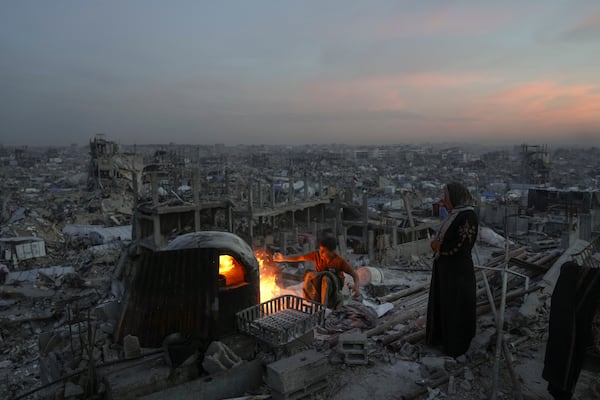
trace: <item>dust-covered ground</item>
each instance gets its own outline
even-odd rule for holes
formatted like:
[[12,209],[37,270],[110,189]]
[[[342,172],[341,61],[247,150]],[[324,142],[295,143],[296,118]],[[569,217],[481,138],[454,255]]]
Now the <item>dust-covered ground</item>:
[[[451,364],[450,368],[444,369],[440,376],[448,376],[440,386],[432,387],[433,379],[427,379],[430,374],[423,362],[404,360],[392,354],[385,354],[374,352],[370,355],[369,366],[349,367],[342,365],[335,369],[331,379],[332,385],[325,398],[334,400],[353,399],[381,399],[386,400],[419,399],[477,400],[490,399],[493,391],[494,363],[494,354],[492,350],[483,358],[477,361],[468,360]],[[547,390],[547,383],[542,377],[545,344],[539,342],[523,343],[520,350],[516,351],[513,364],[522,398],[526,400],[540,400],[553,399]],[[587,400],[600,399],[600,370],[598,365],[588,364],[582,371],[575,389],[573,400]],[[503,358],[499,365],[496,399],[516,399],[511,378]],[[437,354],[425,346],[421,346],[424,354]]]

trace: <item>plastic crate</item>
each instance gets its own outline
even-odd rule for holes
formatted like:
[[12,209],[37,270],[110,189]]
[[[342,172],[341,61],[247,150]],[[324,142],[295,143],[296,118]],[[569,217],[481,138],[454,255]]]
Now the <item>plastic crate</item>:
[[282,346],[302,336],[324,322],[325,308],[322,304],[293,295],[284,295],[240,311],[236,315],[236,319],[239,330],[252,336],[274,347]]

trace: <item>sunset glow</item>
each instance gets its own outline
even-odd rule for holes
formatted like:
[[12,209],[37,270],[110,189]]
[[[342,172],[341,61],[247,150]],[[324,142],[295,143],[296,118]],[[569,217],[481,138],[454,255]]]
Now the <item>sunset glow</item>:
[[149,7],[141,0],[124,2],[109,0],[67,6],[62,2],[3,2],[0,6],[0,43],[3,53],[0,145],[49,145],[84,144],[97,132],[103,132],[123,143],[238,144],[382,144],[462,140],[486,143],[505,140],[575,142],[579,134],[600,140],[600,50],[600,10],[595,2],[563,2],[555,0],[540,2],[469,0],[460,3],[399,1],[353,2],[334,0],[324,8],[308,2],[264,3],[201,3],[187,2]]

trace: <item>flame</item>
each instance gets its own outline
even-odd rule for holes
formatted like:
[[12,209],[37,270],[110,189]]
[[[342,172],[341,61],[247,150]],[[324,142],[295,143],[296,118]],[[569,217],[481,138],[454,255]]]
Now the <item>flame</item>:
[[270,257],[265,250],[257,249],[253,251],[259,264],[260,282],[260,303],[264,302],[279,296],[281,292],[281,290],[276,281],[276,269],[270,264]]
[[244,270],[239,264],[232,256],[223,254],[219,256],[219,274],[225,277],[227,286],[237,285],[244,282]]
[[219,258],[219,274],[225,275],[235,267],[234,260],[232,256],[226,255],[220,255]]

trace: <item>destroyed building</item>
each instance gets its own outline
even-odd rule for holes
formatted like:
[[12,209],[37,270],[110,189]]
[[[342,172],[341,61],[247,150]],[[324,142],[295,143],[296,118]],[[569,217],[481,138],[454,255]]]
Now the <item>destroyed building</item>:
[[[351,398],[482,398],[499,389],[501,398],[513,398],[518,391],[527,399],[546,395],[546,382],[541,378],[551,296],[563,263],[570,260],[593,268],[598,250],[597,195],[598,153],[557,151],[544,160],[549,182],[543,187],[520,176],[523,146],[478,154],[466,148],[421,146],[360,147],[344,146],[140,146],[125,148],[97,135],[86,149],[2,151],[11,168],[2,168],[0,241],[5,257],[0,314],[2,398],[233,398],[237,397],[346,399]],[[478,333],[467,356],[450,360],[422,343],[432,258],[428,243],[441,222],[440,204],[442,184],[454,180],[464,181],[477,198],[482,225],[476,253]],[[302,275],[311,265],[274,265],[270,256],[277,250],[287,254],[313,250],[321,236],[336,236],[339,251],[360,273],[363,302],[351,302],[347,292],[344,307],[331,311],[301,299]],[[595,337],[576,389],[581,400],[600,391],[595,380],[600,343]],[[508,269],[504,334],[508,352],[495,361],[497,327],[494,308],[500,309],[503,266]],[[564,175],[552,168],[554,159],[574,166],[564,186]],[[87,171],[100,185],[89,187],[85,179],[68,179],[75,171]],[[38,255],[13,264],[13,254]],[[494,368],[499,369],[499,385],[493,386]]]

